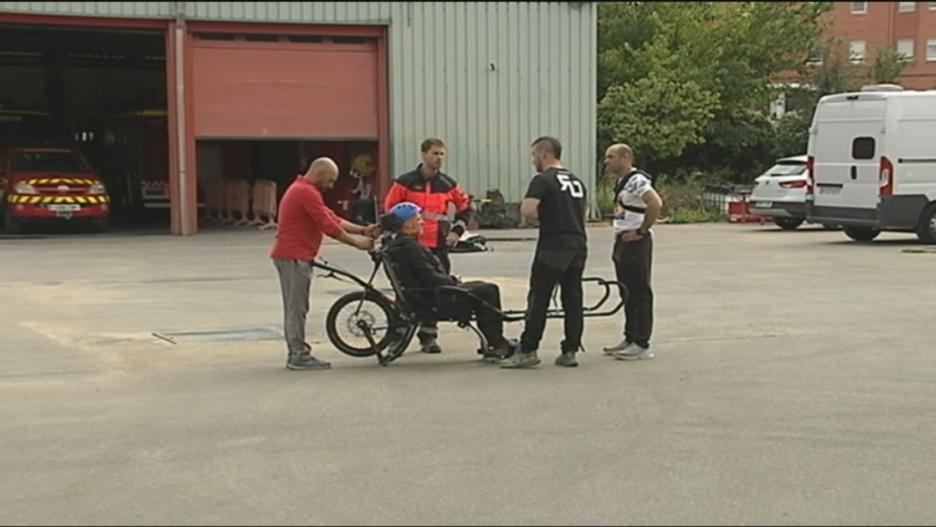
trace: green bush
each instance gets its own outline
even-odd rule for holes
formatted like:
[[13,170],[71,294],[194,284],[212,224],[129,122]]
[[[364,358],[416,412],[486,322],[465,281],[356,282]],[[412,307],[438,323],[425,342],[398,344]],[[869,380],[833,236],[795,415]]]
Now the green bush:
[[613,184],[605,179],[599,180],[595,194],[595,199],[602,218],[604,218],[614,213],[614,203],[615,199],[613,191]]
[[664,175],[658,178],[655,186],[662,199],[664,204],[661,216],[666,218],[675,214],[685,214],[705,211],[702,197],[705,187],[699,175],[693,174],[680,181]]
[[724,214],[708,210],[678,209],[664,218],[665,223],[674,224],[703,223],[722,222],[728,218]]

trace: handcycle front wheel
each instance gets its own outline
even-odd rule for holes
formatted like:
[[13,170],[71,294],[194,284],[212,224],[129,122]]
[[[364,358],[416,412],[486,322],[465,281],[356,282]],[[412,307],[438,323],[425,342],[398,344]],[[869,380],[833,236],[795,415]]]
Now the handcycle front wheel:
[[329,309],[326,319],[326,331],[330,341],[341,352],[354,357],[366,357],[375,355],[375,350],[367,336],[368,330],[376,346],[376,351],[382,353],[386,350],[388,355],[398,356],[408,346],[416,331],[416,324],[405,321],[386,298],[370,291],[358,291],[343,295]]

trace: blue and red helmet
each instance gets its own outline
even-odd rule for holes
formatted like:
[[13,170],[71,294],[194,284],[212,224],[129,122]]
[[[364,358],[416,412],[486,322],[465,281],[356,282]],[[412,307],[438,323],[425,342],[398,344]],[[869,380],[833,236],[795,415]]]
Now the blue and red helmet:
[[392,207],[389,212],[395,216],[401,224],[404,223],[421,212],[421,208],[417,204],[410,202],[401,202]]
[[401,202],[392,207],[387,213],[382,216],[381,221],[381,225],[383,229],[393,232],[398,231],[403,225],[407,221],[420,213],[421,209],[417,204],[410,202]]

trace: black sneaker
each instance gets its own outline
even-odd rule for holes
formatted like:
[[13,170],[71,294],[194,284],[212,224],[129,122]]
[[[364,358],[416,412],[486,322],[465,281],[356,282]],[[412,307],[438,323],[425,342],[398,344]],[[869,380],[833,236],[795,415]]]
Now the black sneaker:
[[424,353],[433,354],[437,354],[442,352],[441,348],[435,339],[431,339],[421,343],[421,347],[420,351]]
[[319,370],[330,369],[331,365],[329,362],[310,356],[305,358],[295,359],[287,362],[286,368],[292,370]]
[[516,351],[516,344],[506,340],[503,344],[493,348],[489,348],[483,352],[482,357],[485,361],[496,363],[509,357]]

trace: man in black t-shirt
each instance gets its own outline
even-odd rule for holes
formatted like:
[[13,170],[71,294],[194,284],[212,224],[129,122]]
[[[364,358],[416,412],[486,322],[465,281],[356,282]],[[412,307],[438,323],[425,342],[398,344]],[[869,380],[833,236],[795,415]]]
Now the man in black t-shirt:
[[505,368],[519,368],[537,366],[540,362],[536,352],[545,328],[550,299],[555,286],[560,285],[562,306],[565,312],[564,323],[565,338],[561,344],[561,353],[556,360],[556,365],[568,367],[577,366],[575,354],[580,348],[584,326],[582,280],[587,254],[587,243],[585,224],[587,211],[586,188],[580,179],[560,164],[562,146],[556,138],[540,137],[531,144],[531,155],[538,174],[532,180],[521,206],[521,213],[526,219],[539,221],[539,237],[531,271],[525,325],[518,352],[499,364]]

